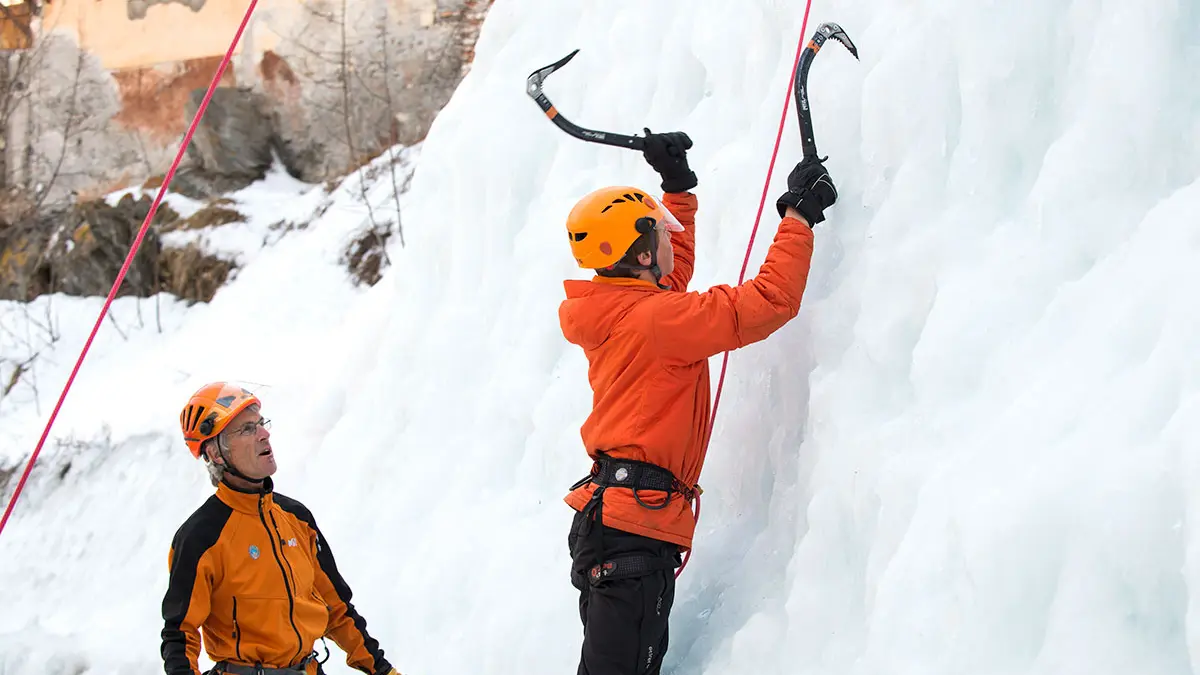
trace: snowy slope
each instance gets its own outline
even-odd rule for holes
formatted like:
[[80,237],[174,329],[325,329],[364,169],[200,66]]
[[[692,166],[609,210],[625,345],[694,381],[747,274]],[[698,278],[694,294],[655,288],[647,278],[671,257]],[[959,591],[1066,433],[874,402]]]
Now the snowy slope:
[[[860,63],[835,46],[819,56],[810,80],[818,142],[842,196],[817,235],[817,257],[801,316],[770,339],[734,354],[707,467],[697,551],[677,591],[668,673],[1191,673],[1200,662],[1200,630],[1191,616],[1199,589],[1200,381],[1200,244],[1195,215],[1200,207],[1200,7],[1190,0],[987,3],[817,0],[808,32],[825,19],[841,23],[860,47]],[[45,475],[30,488],[0,546],[0,673],[158,672],[157,623],[169,536],[209,489],[175,434],[174,418],[187,393],[204,380],[226,377],[260,384],[280,458],[279,488],[315,511],[373,633],[404,673],[557,673],[573,671],[581,633],[567,576],[565,488],[589,466],[577,436],[590,399],[583,356],[562,341],[555,310],[573,269],[560,227],[575,198],[603,183],[656,183],[638,154],[579,142],[555,130],[522,92],[526,75],[578,47],[581,54],[546,86],[557,107],[578,124],[628,133],[683,128],[693,137],[700,203],[696,288],[735,280],[757,205],[803,15],[795,1],[581,2],[497,0],[482,30],[474,67],[425,140],[403,217],[408,246],[389,249],[395,267],[377,288],[356,292],[337,274],[336,250],[364,214],[332,208],[310,227],[264,249],[208,307],[166,306],[164,335],[138,330],[127,343],[108,331],[85,365],[57,432],[95,442],[59,483]],[[59,384],[47,375],[39,390],[40,411],[3,408],[5,456],[31,448]],[[82,339],[98,302],[54,300]],[[773,199],[800,150],[792,117],[770,193]],[[278,183],[279,210],[312,211],[316,194]],[[767,217],[752,263],[760,263],[775,222]],[[348,673],[336,648],[328,672]],[[55,360],[72,361],[67,337]]]

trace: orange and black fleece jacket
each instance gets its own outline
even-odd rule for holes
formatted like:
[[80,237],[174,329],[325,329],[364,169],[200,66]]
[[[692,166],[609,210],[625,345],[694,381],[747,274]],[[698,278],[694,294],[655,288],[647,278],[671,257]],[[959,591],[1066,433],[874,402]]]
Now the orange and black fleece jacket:
[[[328,635],[347,655],[347,665],[369,675],[387,674],[391,669],[377,641],[368,634],[365,622],[351,603],[352,591],[337,570],[334,557],[311,512],[300,502],[274,492],[269,478],[261,492],[240,492],[221,482],[215,494],[190,516],[174,535],[169,558],[169,584],[162,605],[163,624],[161,653],[167,675],[199,675],[198,658],[202,638],[208,657],[214,661],[279,668],[295,665],[313,651],[315,640]],[[315,675],[318,664],[311,662],[307,673]]]

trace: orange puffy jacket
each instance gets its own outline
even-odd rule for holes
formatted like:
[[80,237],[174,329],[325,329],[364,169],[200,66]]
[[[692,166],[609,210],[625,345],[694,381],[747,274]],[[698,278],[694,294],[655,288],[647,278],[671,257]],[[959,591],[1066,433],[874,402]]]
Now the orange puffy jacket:
[[[167,675],[197,675],[201,633],[210,660],[282,668],[294,665],[313,652],[314,641],[327,635],[346,652],[348,666],[372,675],[387,673],[392,669],[351,602],[351,590],[338,572],[331,550],[309,510],[302,503],[274,492],[268,478],[263,492],[245,493],[220,482],[215,494],[196,510],[174,535],[169,561],[169,584],[162,605],[164,624],[161,651]],[[317,673],[316,661],[308,664],[309,675]]]
[[[814,233],[805,222],[785,216],[757,276],[736,287],[720,285],[702,293],[686,291],[694,267],[696,197],[690,193],[668,193],[662,199],[686,229],[672,236],[676,270],[662,281],[669,291],[643,280],[596,277],[589,281],[565,281],[566,298],[558,310],[565,339],[582,347],[589,361],[589,379],[593,392],[593,409],[580,431],[588,454],[646,462],[665,468],[687,486],[695,486],[702,470],[709,434],[710,400],[709,357],[762,340],[797,315],[806,285],[813,249]],[[695,524],[689,501],[673,494],[666,508],[651,510],[638,504],[631,490],[609,489],[603,493],[603,521],[606,526],[691,548]],[[584,509],[596,487],[589,482],[569,493],[564,500],[576,511]],[[658,508],[667,496],[664,492],[638,491],[642,501]]]

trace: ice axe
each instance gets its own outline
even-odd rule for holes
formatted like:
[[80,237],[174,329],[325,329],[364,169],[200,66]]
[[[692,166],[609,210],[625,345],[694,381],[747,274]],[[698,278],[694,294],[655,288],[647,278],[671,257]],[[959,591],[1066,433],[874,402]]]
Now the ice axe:
[[582,140],[640,151],[644,150],[644,138],[594,130],[581,127],[567,120],[555,107],[542,91],[542,85],[550,75],[568,63],[580,50],[576,49],[557,62],[533,72],[527,79],[527,94],[534,100],[553,123],[570,135]]
[[809,69],[817,54],[827,40],[832,39],[842,43],[854,57],[858,59],[857,49],[840,25],[833,23],[823,23],[815,32],[812,38],[803,50],[799,65],[796,71],[794,86],[795,97],[802,136],[803,154],[805,158],[817,157],[817,150],[814,138],[813,128],[807,90],[807,81]]

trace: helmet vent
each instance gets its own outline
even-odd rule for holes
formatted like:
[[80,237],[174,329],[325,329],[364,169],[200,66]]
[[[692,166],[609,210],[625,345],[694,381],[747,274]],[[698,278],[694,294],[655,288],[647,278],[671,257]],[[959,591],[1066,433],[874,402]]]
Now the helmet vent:
[[568,233],[569,238],[576,242],[579,242],[583,240],[587,237],[588,233],[584,232],[578,233]]
[[614,205],[634,202],[635,201],[640,203],[644,201],[644,196],[640,193],[626,193],[622,195],[624,198],[619,198],[615,199],[600,212],[603,213],[610,209]]

